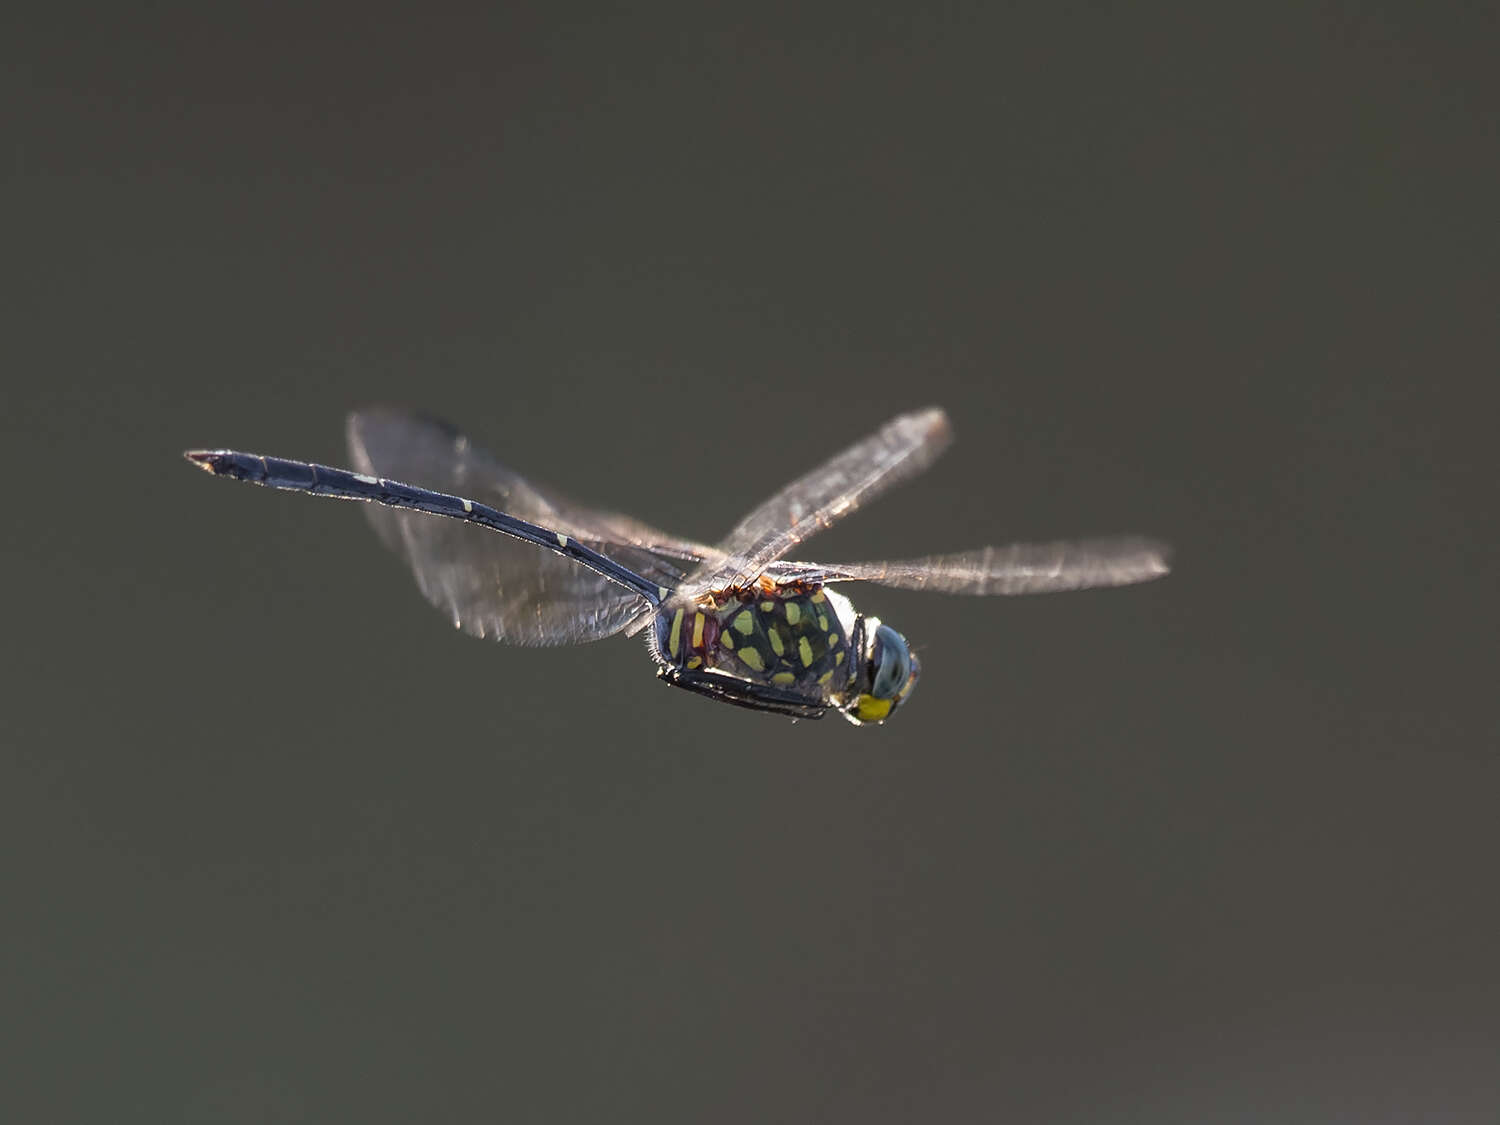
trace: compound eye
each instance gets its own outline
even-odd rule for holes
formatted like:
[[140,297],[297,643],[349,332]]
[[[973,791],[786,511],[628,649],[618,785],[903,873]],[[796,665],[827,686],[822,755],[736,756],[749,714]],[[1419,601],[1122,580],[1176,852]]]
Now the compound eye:
[[878,699],[895,700],[907,686],[912,674],[912,658],[906,641],[901,635],[887,625],[881,624],[876,631],[871,654],[871,681],[870,694]]
[[867,642],[865,668],[868,686],[845,709],[845,715],[857,724],[878,724],[884,722],[890,715],[910,694],[920,673],[919,664],[901,635],[884,624],[875,624],[879,619],[867,620],[876,627]]

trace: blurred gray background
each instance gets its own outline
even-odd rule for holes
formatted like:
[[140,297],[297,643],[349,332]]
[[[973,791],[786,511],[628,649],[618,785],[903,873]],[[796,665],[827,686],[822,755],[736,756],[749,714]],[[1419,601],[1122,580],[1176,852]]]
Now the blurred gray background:
[[[0,711],[1,1119],[18,1122],[1494,1122],[1500,1112],[1496,633],[1497,111],[1493,9],[1394,4],[888,7],[850,4],[702,10],[696,5],[392,15],[372,7],[105,7],[9,18],[5,57],[5,706]],[[663,689],[637,642],[535,652],[467,640],[429,609],[353,508],[209,480],[178,460],[186,446],[229,446],[341,464],[343,412],[368,401],[399,401],[453,418],[510,464],[579,497],[709,540],[780,484],[900,410],[940,402],[959,441],[931,473],[816,542],[815,557],[878,557],[1089,533],[1142,530],[1177,545],[1177,573],[1142,589],[984,602],[869,589],[858,602],[908,634],[925,662],[920,693],[885,729],[787,722]]]

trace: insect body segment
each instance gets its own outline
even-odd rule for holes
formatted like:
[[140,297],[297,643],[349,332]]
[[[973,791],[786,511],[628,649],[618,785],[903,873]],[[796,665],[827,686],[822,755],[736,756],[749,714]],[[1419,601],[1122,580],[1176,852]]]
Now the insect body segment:
[[801,685],[824,697],[844,690],[853,675],[847,631],[834,602],[824,590],[754,590],[727,597],[718,605],[713,598],[675,606],[657,617],[657,651],[668,661],[689,669],[706,668],[785,688]]
[[657,653],[668,661],[684,668],[695,669],[715,666],[715,654],[722,627],[719,618],[711,611],[679,601],[669,612],[657,617]]

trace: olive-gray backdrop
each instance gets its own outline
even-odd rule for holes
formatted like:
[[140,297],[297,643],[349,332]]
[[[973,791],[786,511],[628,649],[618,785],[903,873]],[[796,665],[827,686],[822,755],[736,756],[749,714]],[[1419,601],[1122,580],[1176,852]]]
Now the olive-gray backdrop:
[[[1497,162],[1494,12],[1396,4],[960,7],[846,5],[390,15],[369,7],[115,7],[13,20],[6,42],[5,679],[0,776],[5,1121],[1494,1122],[1500,1103],[1497,946],[1496,469]],[[817,557],[870,557],[1111,530],[1154,532],[1177,545],[1177,573],[1150,587],[1007,602],[859,591],[920,648],[926,675],[909,708],[879,731],[758,716],[660,688],[636,642],[528,652],[464,639],[429,609],[353,508],[211,481],[177,459],[181,448],[214,444],[342,463],[342,412],[378,399],[454,417],[513,466],[582,498],[706,539],[795,473],[904,408],[943,403],[959,442],[934,470],[816,542]]]

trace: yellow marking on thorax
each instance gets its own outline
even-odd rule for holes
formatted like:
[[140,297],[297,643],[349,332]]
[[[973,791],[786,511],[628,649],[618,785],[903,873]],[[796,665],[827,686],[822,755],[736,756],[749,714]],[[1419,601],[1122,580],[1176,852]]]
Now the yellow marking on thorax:
[[760,611],[769,613],[774,609],[775,603],[771,601],[762,601],[759,605]]
[[826,633],[830,631],[827,616],[819,612],[817,616],[817,622],[820,630]]
[[766,634],[772,649],[776,656],[781,657],[784,653],[784,644],[777,630],[773,628],[767,630]]
[[724,630],[719,633],[720,644],[725,648],[731,651],[735,650],[734,649],[733,635],[730,631]]
[[693,627],[692,648],[701,648],[703,644],[703,636],[706,616],[700,611],[695,612]]
[[749,610],[744,610],[734,618],[732,623],[735,630],[745,636],[749,636],[753,630],[753,618]]
[[747,648],[737,654],[739,659],[748,667],[755,671],[759,672],[764,670],[764,663],[761,656],[758,651],[753,648]]
[[819,590],[811,595],[809,600],[815,604],[821,604],[826,600],[823,591]]
[[783,685],[788,685],[794,682],[795,678],[794,674],[790,672],[779,672],[772,675],[771,679],[774,684]]
[[801,615],[800,608],[795,602],[789,601],[785,603],[786,620],[790,625],[795,626],[798,624]]
[[798,650],[801,661],[804,667],[810,666],[813,662],[814,658],[808,638],[803,636],[798,638]]
[[674,658],[679,654],[681,636],[681,629],[684,613],[683,608],[679,607],[674,615],[669,636],[669,654]]

